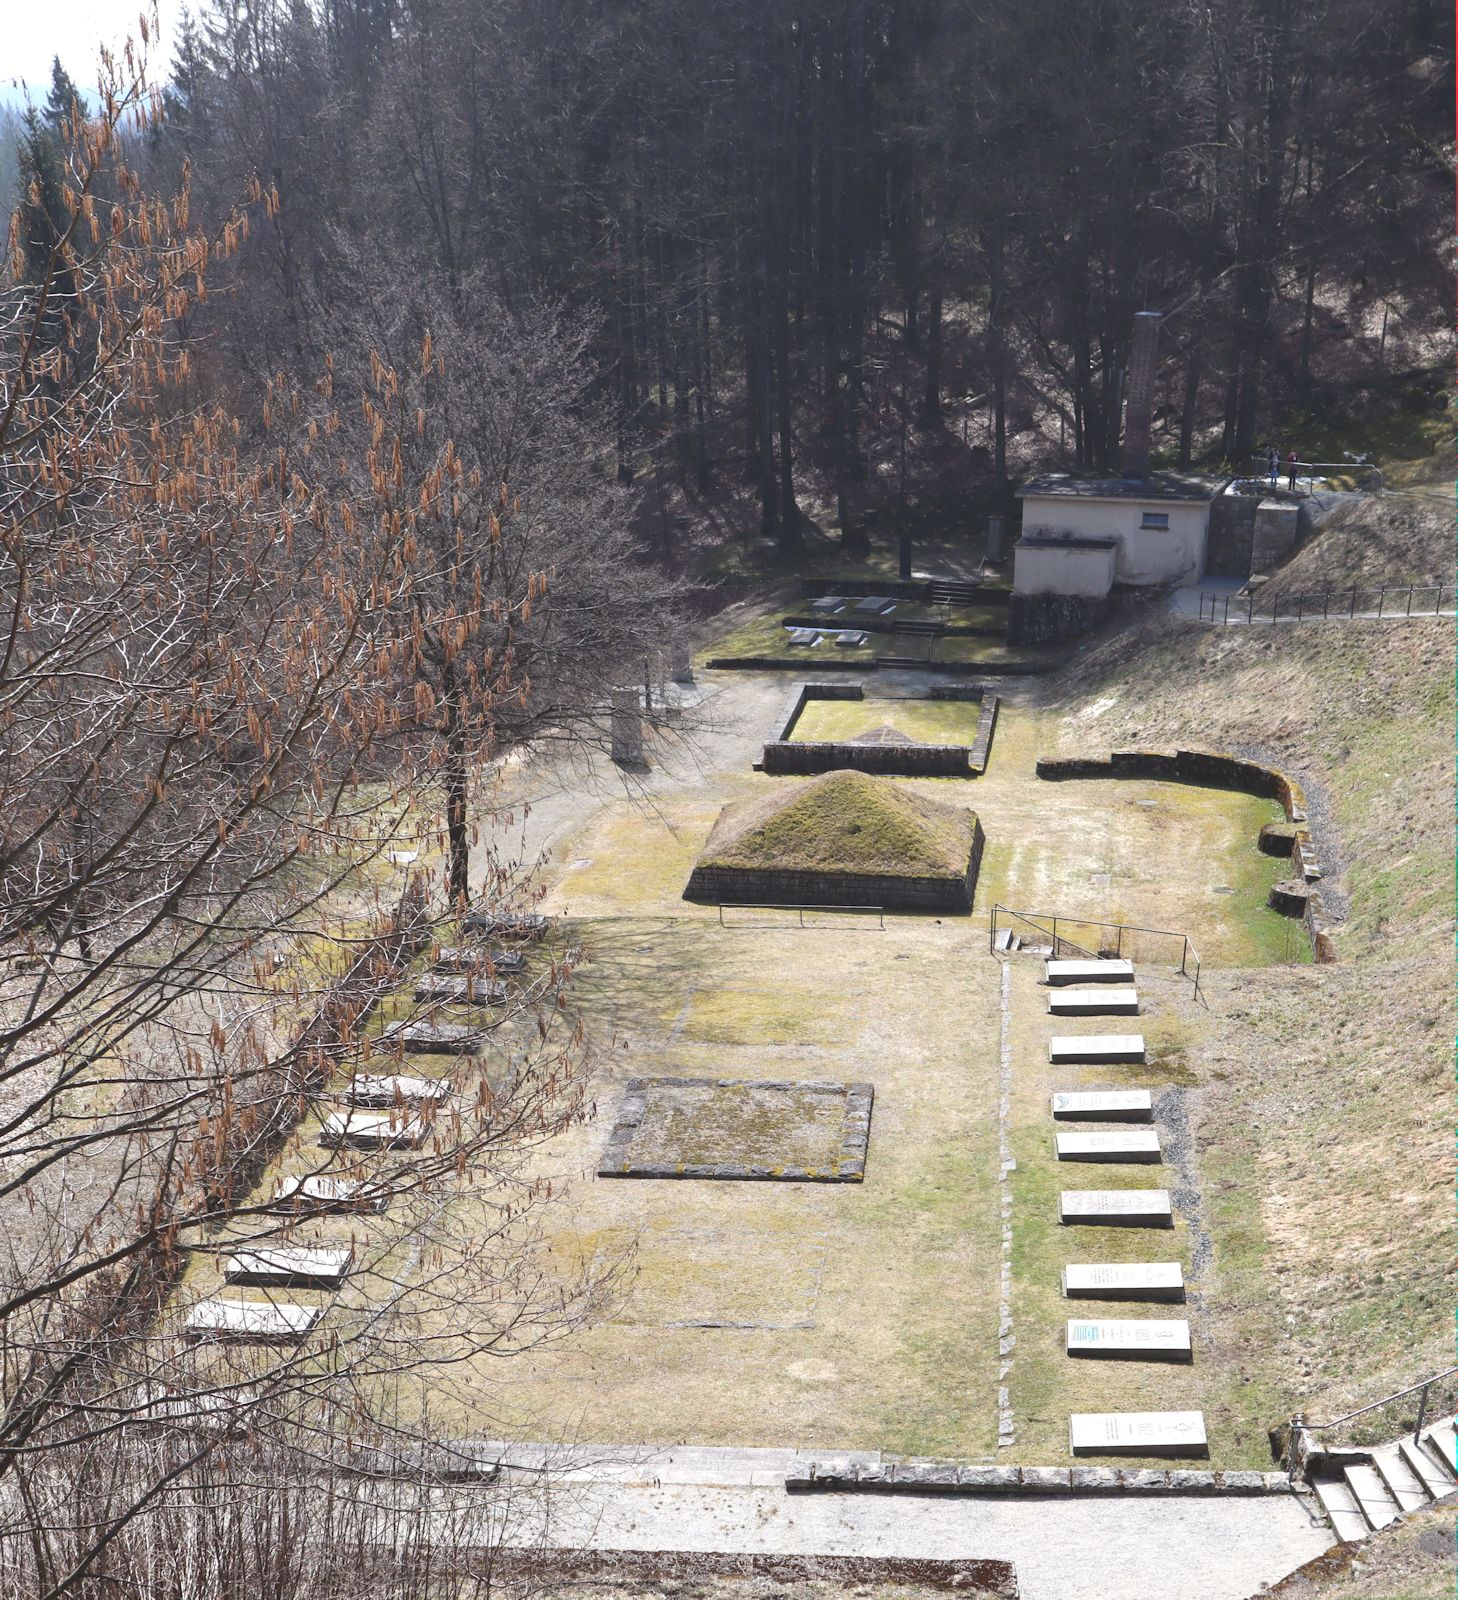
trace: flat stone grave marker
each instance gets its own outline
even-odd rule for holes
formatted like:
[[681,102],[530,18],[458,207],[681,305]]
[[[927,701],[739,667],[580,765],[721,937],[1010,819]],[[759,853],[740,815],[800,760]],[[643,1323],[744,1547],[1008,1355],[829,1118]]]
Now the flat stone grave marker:
[[388,1201],[388,1191],[363,1181],[321,1174],[283,1178],[275,1188],[274,1204],[302,1210],[345,1212],[383,1211]]
[[318,1142],[328,1147],[352,1146],[359,1148],[416,1148],[426,1135],[426,1125],[416,1118],[404,1118],[388,1112],[368,1112],[352,1110],[331,1113],[323,1119]]
[[1071,1414],[1070,1419],[1070,1451],[1074,1456],[1103,1455],[1154,1456],[1180,1458],[1206,1458],[1209,1453],[1203,1413],[1198,1411],[1154,1412]]
[[869,596],[859,600],[854,609],[857,613],[865,615],[882,615],[895,609],[895,602],[888,597],[882,596]]
[[485,908],[478,908],[467,913],[463,920],[463,927],[467,930],[513,939],[536,939],[544,936],[548,928],[548,918],[544,915],[523,913]]
[[387,1046],[398,1045],[406,1052],[422,1054],[457,1054],[474,1055],[483,1047],[484,1035],[470,1025],[416,1021],[404,1021],[388,1026],[380,1036],[381,1043]]
[[443,1100],[449,1097],[452,1086],[442,1080],[401,1075],[355,1075],[343,1096],[351,1105],[361,1107],[389,1107],[399,1103],[407,1104]]
[[457,947],[442,947],[432,963],[433,969],[439,972],[482,972],[491,976],[520,974],[527,968],[526,952],[479,945],[466,945]]
[[416,1001],[471,1005],[500,1005],[506,1002],[508,990],[504,981],[470,973],[454,974],[427,972],[418,978],[415,990]]
[[1183,1301],[1185,1290],[1181,1264],[1177,1262],[1157,1263],[1071,1263],[1062,1270],[1062,1286],[1065,1297],[1117,1300]]
[[1057,1091],[1052,1097],[1052,1115],[1056,1120],[1073,1121],[1085,1120],[1096,1121],[1148,1122],[1153,1118],[1152,1096],[1148,1090]]
[[812,600],[810,609],[818,614],[833,615],[837,614],[844,608],[846,601],[844,597],[836,596],[823,596]]
[[1054,1037],[1049,1044],[1049,1059],[1053,1065],[1143,1063],[1147,1060],[1143,1034],[1128,1035],[1091,1035]]
[[224,1280],[229,1283],[337,1289],[341,1286],[353,1262],[353,1252],[349,1247],[267,1246],[231,1252],[224,1267]]
[[1134,976],[1133,962],[1112,957],[1086,960],[1047,960],[1045,964],[1045,980],[1052,987],[1072,984],[1103,983],[1132,984]]
[[1111,986],[1104,988],[1069,988],[1049,993],[1048,1010],[1050,1014],[1076,1016],[1137,1014],[1139,1010],[1137,990],[1131,986]]
[[1060,1132],[1055,1135],[1055,1152],[1058,1160],[1121,1163],[1158,1163],[1163,1161],[1159,1133],[1151,1128],[1100,1132]]
[[198,1341],[281,1343],[297,1342],[305,1337],[323,1314],[322,1307],[271,1302],[256,1302],[228,1299],[214,1299],[200,1302],[189,1310],[184,1329],[187,1338]]
[[1068,1319],[1066,1332],[1066,1353],[1072,1357],[1190,1361],[1192,1356],[1189,1322],[1183,1319],[1160,1320],[1142,1319]]
[[1060,1221],[1065,1224],[1085,1224],[1109,1226],[1173,1227],[1171,1196],[1167,1190],[1105,1189],[1100,1190],[1066,1190],[1061,1192],[1059,1201]]
[[857,630],[844,630],[835,634],[834,641],[837,646],[850,648],[859,646],[865,643],[868,637],[865,632]]
[[788,641],[790,645],[801,647],[813,647],[818,644],[821,636],[819,630],[801,627],[788,629]]

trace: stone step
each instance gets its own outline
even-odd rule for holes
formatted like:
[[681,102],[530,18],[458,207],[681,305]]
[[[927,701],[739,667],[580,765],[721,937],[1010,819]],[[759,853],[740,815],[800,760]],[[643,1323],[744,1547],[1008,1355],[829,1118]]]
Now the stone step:
[[1344,1468],[1343,1476],[1349,1489],[1355,1497],[1362,1512],[1374,1532],[1398,1520],[1401,1509],[1377,1470],[1371,1464],[1359,1463]]
[[1455,1453],[1458,1449],[1458,1436],[1453,1419],[1447,1419],[1424,1430],[1421,1439],[1423,1445],[1453,1480],[1458,1480],[1458,1468],[1455,1464]]
[[1372,1451],[1372,1462],[1402,1513],[1406,1514],[1428,1504],[1433,1497],[1424,1483],[1402,1454],[1398,1444],[1392,1443]]
[[1432,1459],[1431,1454],[1407,1436],[1397,1442],[1397,1448],[1402,1459],[1432,1498],[1438,1499],[1452,1492],[1454,1486],[1452,1478]]
[[1343,1479],[1315,1479],[1312,1487],[1338,1539],[1343,1542],[1358,1541],[1366,1538],[1371,1530],[1352,1490]]

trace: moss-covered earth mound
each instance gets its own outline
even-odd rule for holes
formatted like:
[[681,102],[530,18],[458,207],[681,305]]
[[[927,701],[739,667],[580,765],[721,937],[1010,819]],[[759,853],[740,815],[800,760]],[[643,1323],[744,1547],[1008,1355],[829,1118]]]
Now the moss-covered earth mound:
[[888,779],[843,769],[725,808],[711,833],[684,895],[687,899],[795,904],[864,904],[909,909],[968,910],[982,846],[982,831],[973,812],[927,799]]

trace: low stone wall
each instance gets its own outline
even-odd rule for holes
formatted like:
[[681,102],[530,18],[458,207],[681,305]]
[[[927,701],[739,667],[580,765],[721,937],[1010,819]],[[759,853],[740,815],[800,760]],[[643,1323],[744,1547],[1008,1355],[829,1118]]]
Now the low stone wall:
[[812,775],[834,770],[849,769],[885,776],[936,777],[973,777],[970,747],[957,745],[895,744],[879,745],[836,742],[783,741],[768,743],[762,749],[761,770],[770,775]]
[[974,834],[966,874],[958,878],[931,878],[893,875],[787,871],[695,866],[684,894],[686,900],[716,904],[865,907],[959,915],[970,915],[985,839],[980,820],[974,824]]
[[851,1492],[977,1495],[1120,1494],[1182,1495],[1229,1495],[1291,1494],[1286,1472],[1090,1467],[1021,1467],[1014,1465],[966,1465],[939,1461],[867,1463],[829,1460],[811,1462],[785,1476],[786,1492]]
[[[1108,757],[1038,758],[1035,769],[1037,776],[1049,780],[1109,777],[1147,777],[1229,789],[1279,801],[1289,822],[1296,824],[1291,855],[1295,870],[1304,879],[1309,875],[1319,880],[1321,871],[1310,830],[1305,795],[1299,783],[1281,770],[1227,753],[1199,750],[1136,750],[1112,752]],[[1305,915],[1317,961],[1325,963],[1338,959],[1321,893],[1314,883],[1309,887]]]
[[807,702],[814,699],[863,701],[863,684],[806,682],[796,685],[785,698],[775,720],[773,738],[764,745],[758,769],[769,775],[812,775],[834,770],[851,769],[884,776],[940,777],[978,777],[986,768],[999,707],[999,697],[981,686],[943,685],[929,689],[925,699],[981,704],[982,709],[972,745],[874,745],[843,741],[791,741],[794,727]]
[[1009,603],[1007,633],[1008,644],[1017,645],[1037,645],[1061,642],[1087,633],[1104,621],[1112,609],[1109,599],[1067,595],[1013,593]]

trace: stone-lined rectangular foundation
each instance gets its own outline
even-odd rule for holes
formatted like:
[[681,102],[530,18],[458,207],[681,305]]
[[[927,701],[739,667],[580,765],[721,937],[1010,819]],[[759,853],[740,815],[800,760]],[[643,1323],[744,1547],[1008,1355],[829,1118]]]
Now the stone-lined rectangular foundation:
[[[664,1077],[631,1079],[598,1168],[599,1178],[694,1178],[726,1181],[861,1182],[864,1175],[874,1091],[869,1082]],[[721,1126],[707,1128],[701,1143],[721,1145],[722,1155],[714,1160],[702,1146],[693,1151],[700,1159],[676,1159],[674,1124],[681,1124],[680,1142],[699,1146],[694,1117],[696,1108],[706,1124],[716,1112]],[[809,1130],[808,1147],[820,1143],[825,1159],[806,1158],[806,1111],[824,1119],[824,1128]],[[784,1126],[775,1127],[778,1097],[784,1097]],[[775,1160],[774,1144],[779,1134],[787,1159]],[[801,1121],[798,1127],[789,1122],[798,1110]],[[840,1102],[841,1116],[834,1117],[834,1102]]]

